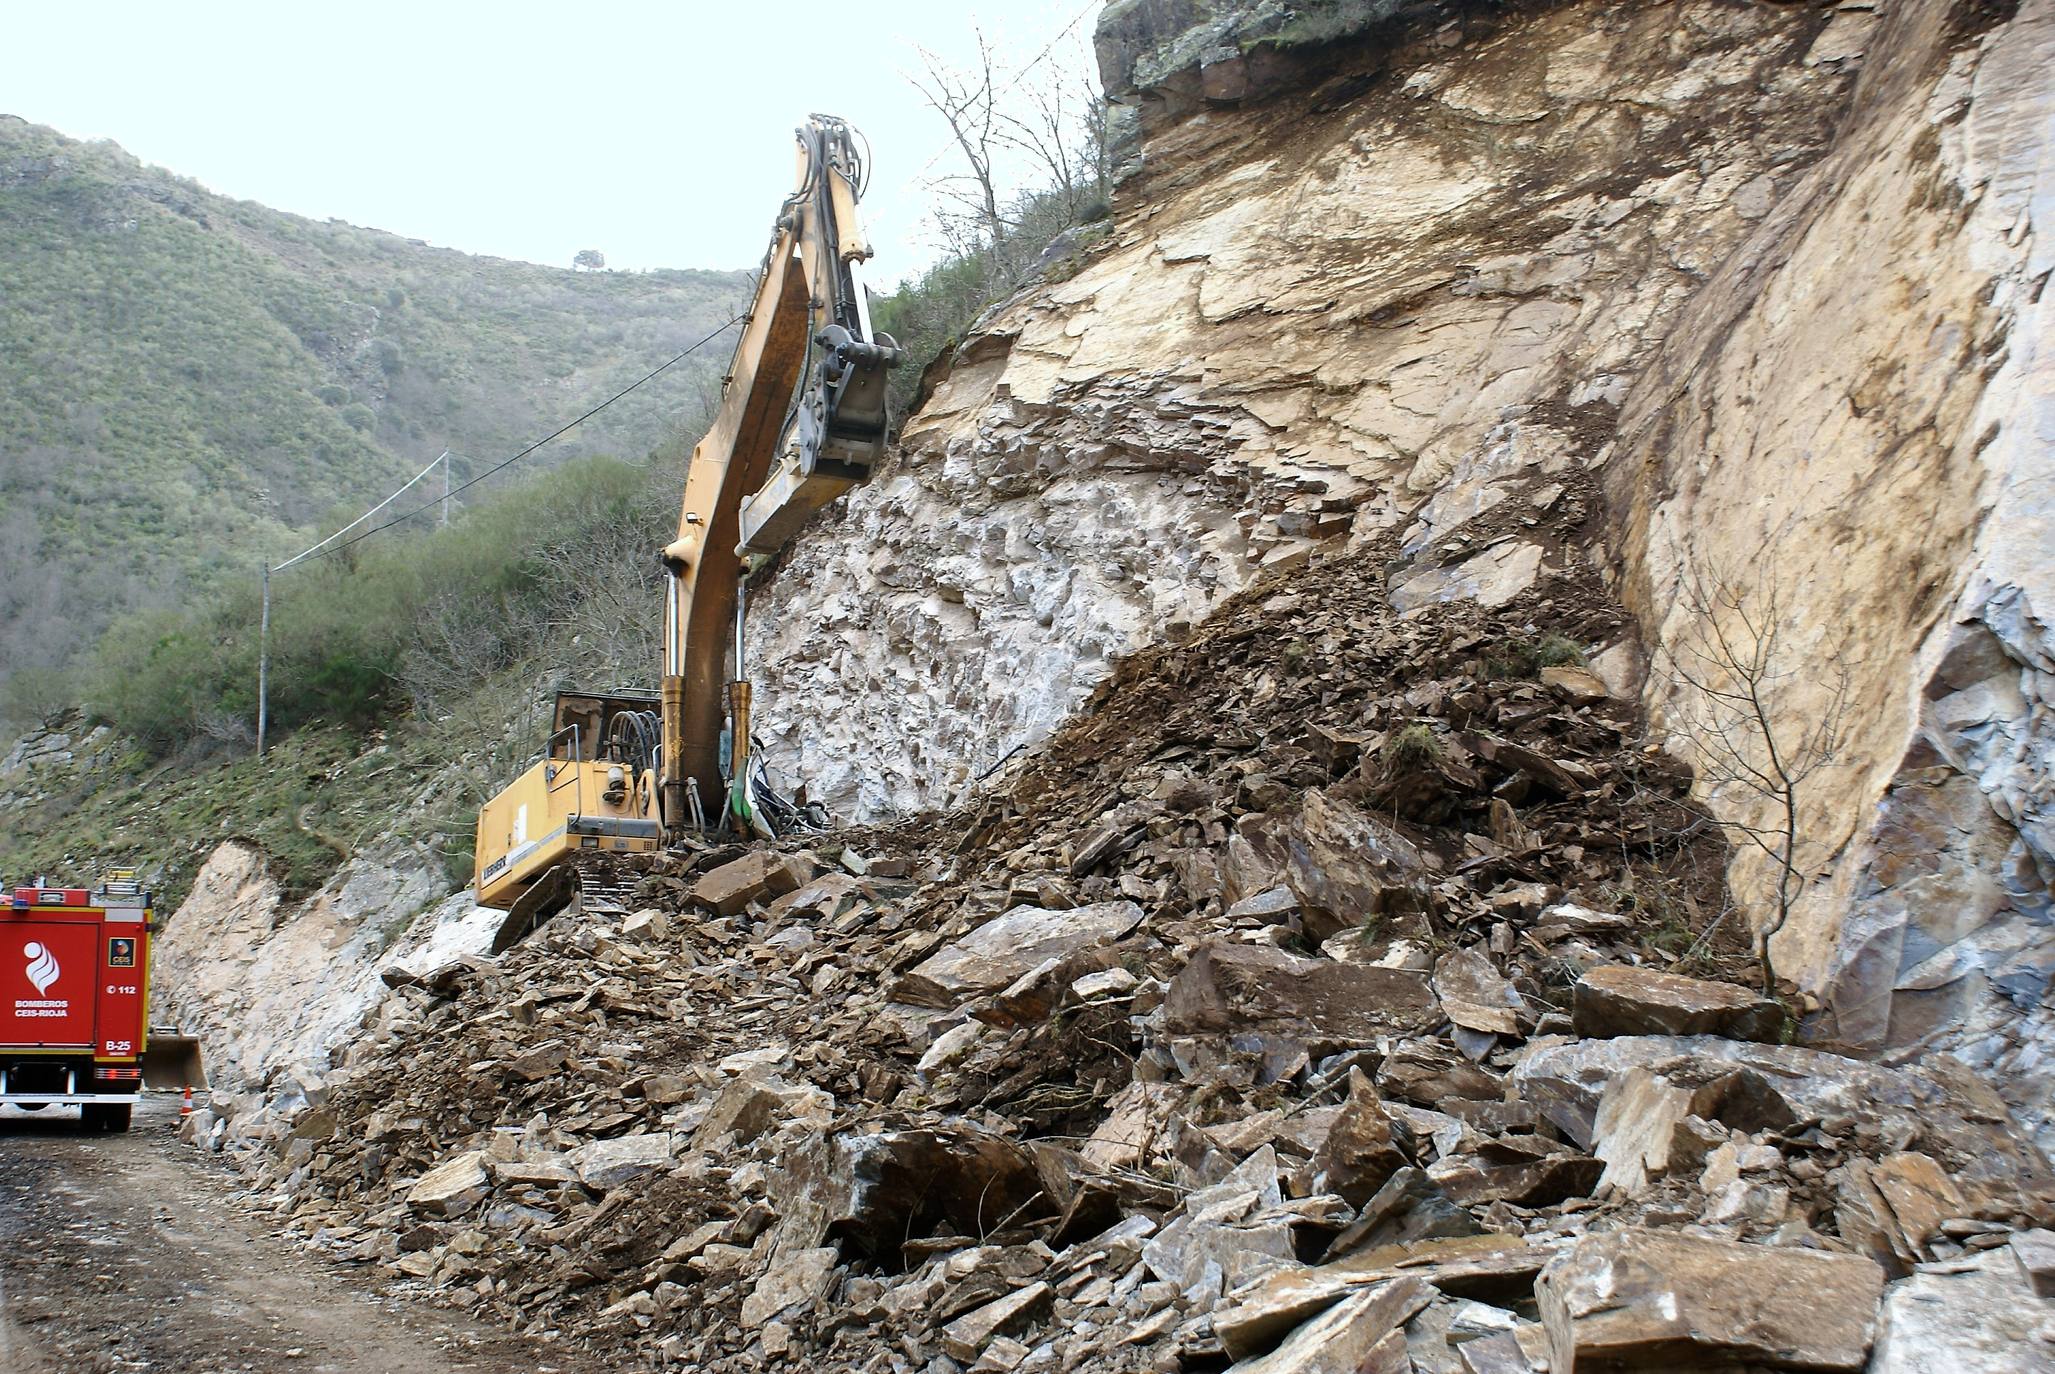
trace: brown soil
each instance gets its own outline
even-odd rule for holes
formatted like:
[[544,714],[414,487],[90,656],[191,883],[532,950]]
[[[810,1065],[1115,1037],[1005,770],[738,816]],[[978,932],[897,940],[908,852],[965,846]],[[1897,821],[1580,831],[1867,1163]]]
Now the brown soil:
[[303,1370],[310,1374],[452,1374],[456,1371],[585,1371],[590,1367],[562,1353],[445,1311],[424,1311],[383,1296],[345,1270],[311,1260],[252,1218],[232,1183],[175,1139],[176,1103],[168,1098],[146,1098],[128,1135],[82,1134],[74,1112],[54,1108],[34,1115],[0,1110],[0,1374],[55,1374],[152,1369],[221,1374],[231,1371]]

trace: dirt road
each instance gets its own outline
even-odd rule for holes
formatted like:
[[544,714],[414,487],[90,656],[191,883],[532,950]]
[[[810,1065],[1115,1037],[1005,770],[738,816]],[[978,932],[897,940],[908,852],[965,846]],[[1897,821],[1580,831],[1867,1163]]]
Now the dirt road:
[[152,1098],[127,1135],[81,1134],[74,1112],[0,1110],[0,1374],[83,1374],[87,1371],[304,1371],[308,1374],[442,1374],[448,1371],[579,1371],[580,1362],[438,1308],[380,1296],[366,1279],[302,1253],[238,1204],[232,1179],[175,1141],[176,1105]]

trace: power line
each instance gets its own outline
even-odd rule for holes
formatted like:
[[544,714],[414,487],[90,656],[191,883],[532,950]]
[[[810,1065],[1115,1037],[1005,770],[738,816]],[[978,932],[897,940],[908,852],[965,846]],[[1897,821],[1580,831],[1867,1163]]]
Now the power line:
[[[334,553],[439,505],[443,507],[446,525],[448,499],[519,461],[665,372],[746,318],[746,314],[733,317],[658,367],[548,435],[454,488],[449,485],[447,461],[450,455],[447,449],[412,479],[352,523],[275,567],[262,564],[262,597],[258,674],[257,753],[264,756],[268,723],[268,636],[271,604],[270,575],[302,562]],[[332,542],[377,514],[439,465],[444,465],[444,490],[440,497],[340,543]]]
[[323,547],[371,518],[423,479],[439,465],[443,466],[447,483],[447,461],[451,452],[447,448],[412,478],[358,518],[300,553],[269,569],[273,573],[282,571],[313,555]]
[[300,558],[325,556],[339,552],[381,531],[402,523],[501,471],[541,448],[660,375],[745,319],[747,315],[739,315],[727,321],[641,378],[586,411],[550,434],[536,441],[502,461],[447,491],[441,496],[333,546],[304,554]]

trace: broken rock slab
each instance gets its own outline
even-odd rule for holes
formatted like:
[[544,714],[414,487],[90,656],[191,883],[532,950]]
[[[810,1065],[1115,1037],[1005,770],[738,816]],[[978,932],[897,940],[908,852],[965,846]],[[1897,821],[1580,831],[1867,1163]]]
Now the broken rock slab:
[[2022,1276],[2034,1293],[2042,1299],[2055,1300],[2055,1231],[2041,1228],[2016,1233],[2010,1238],[2009,1249],[2019,1268]]
[[414,1210],[432,1215],[456,1215],[468,1210],[486,1195],[491,1186],[486,1171],[487,1156],[484,1151],[473,1150],[462,1153],[442,1162],[420,1177],[407,1192],[407,1203]]
[[1466,1207],[1502,1202],[1529,1207],[1549,1206],[1592,1192],[1602,1175],[1604,1164],[1540,1136],[1507,1136],[1483,1142],[1473,1153],[1443,1157],[1426,1170],[1429,1178],[1453,1204]]
[[1274,1149],[1266,1144],[1216,1184],[1193,1191],[1185,1200],[1185,1213],[1165,1226],[1143,1246],[1142,1256],[1152,1272],[1190,1294],[1199,1293],[1214,1298],[1263,1274],[1298,1265],[1291,1216],[1282,1206],[1283,1194]]
[[1488,1300],[1518,1300],[1531,1296],[1534,1278],[1548,1258],[1547,1251],[1532,1249],[1505,1235],[1483,1235],[1438,1239],[1365,1251],[1322,1267],[1286,1269],[1239,1286],[1213,1315],[1214,1329],[1230,1355],[1241,1358],[1272,1348],[1293,1328],[1351,1294],[1396,1278],[1412,1278],[1445,1294]]
[[1738,1040],[1775,1041],[1781,1029],[1784,1014],[1776,1002],[1733,984],[1695,979],[1657,970],[1628,965],[1607,965],[1587,970],[1575,987],[1573,1009],[1574,1029],[1579,1036],[1589,1038],[1650,1035],[1692,1036],[1715,1035]]
[[1115,901],[1061,910],[1025,906],[1012,909],[944,948],[902,976],[894,991],[895,1000],[920,1006],[952,1009],[969,998],[999,992],[1047,962],[1061,960],[1084,949],[1111,944],[1131,932],[1142,920],[1143,910],[1133,901]]
[[943,1328],[941,1342],[944,1352],[956,1360],[967,1362],[975,1360],[995,1339],[1017,1333],[1048,1313],[1054,1302],[1054,1293],[1049,1284],[1038,1280],[1016,1291],[958,1317]]
[[1396,1171],[1414,1163],[1411,1130],[1388,1114],[1368,1080],[1359,1070],[1350,1070],[1348,1099],[1313,1157],[1310,1167],[1311,1192],[1337,1194],[1354,1207],[1360,1207],[1378,1192]]
[[584,1186],[602,1192],[610,1191],[636,1179],[668,1167],[672,1156],[672,1140],[668,1133],[652,1132],[591,1141],[570,1152],[568,1159]]
[[1014,1141],[961,1124],[837,1137],[830,1151],[791,1161],[775,1197],[790,1226],[806,1226],[813,1240],[847,1239],[866,1254],[896,1263],[906,1240],[936,1234],[985,1235],[1004,1221],[1030,1219],[1034,1203],[1046,1200],[1033,1159]]
[[1433,986],[1447,1018],[1458,1027],[1491,1035],[1516,1036],[1521,1034],[1520,1017],[1528,1012],[1525,1002],[1507,979],[1501,975],[1481,948],[1473,946],[1446,954],[1434,967]]
[[1316,791],[1309,794],[1285,832],[1285,882],[1302,907],[1302,923],[1308,937],[1317,943],[1372,918],[1424,911],[1429,903],[1430,867],[1418,848],[1380,818],[1351,804]]
[[742,1307],[741,1320],[746,1329],[756,1330],[778,1314],[816,1302],[825,1295],[839,1259],[839,1252],[833,1247],[817,1247],[791,1254],[774,1263],[757,1282]]
[[1919,1273],[1890,1285],[1883,1302],[1876,1345],[1867,1374],[2021,1374],[2055,1368],[2055,1304],[2037,1296],[2002,1248],[1947,1264],[1925,1265]]
[[1541,683],[1560,699],[1572,705],[1594,705],[1608,700],[1612,694],[1604,680],[1589,669],[1568,665],[1544,666],[1539,675]]
[[1921,1066],[1883,1066],[1815,1050],[1710,1037],[1647,1036],[1532,1043],[1513,1070],[1511,1087],[1580,1146],[1592,1145],[1598,1105],[1608,1082],[1640,1064],[1679,1084],[1698,1084],[1732,1074],[1719,1115],[1726,1125],[1750,1131],[1841,1115],[1943,1160],[1966,1197],[2014,1198],[2050,1186],[2050,1167],[1991,1090],[1941,1056]]
[[1674,1169],[1696,1168],[1715,1141],[1712,1136],[1723,1131],[1705,1118],[1718,1104],[1721,1092],[1717,1084],[1699,1086],[1681,1085],[1643,1066],[1634,1066],[1607,1084],[1599,1101],[1594,1126],[1593,1154],[1606,1165],[1598,1186],[1601,1194],[1637,1195],[1649,1180],[1665,1176]]
[[1438,1040],[1396,1041],[1376,1069],[1374,1081],[1381,1093],[1426,1107],[1439,1108],[1451,1100],[1497,1101],[1503,1097],[1504,1086],[1497,1076],[1480,1067],[1448,1045]]
[[1467,1210],[1456,1204],[1424,1170],[1410,1165],[1395,1172],[1374,1197],[1363,1206],[1357,1220],[1334,1239],[1327,1253],[1338,1256],[1367,1247],[1374,1249],[1435,1238],[1474,1236],[1483,1230]]
[[1276,1350],[1232,1365],[1232,1374],[1412,1374],[1413,1366],[1406,1352],[1404,1324],[1433,1299],[1433,1290],[1411,1278],[1396,1278],[1368,1287],[1338,1302],[1294,1331]]
[[754,901],[796,891],[812,877],[812,866],[799,856],[782,854],[772,851],[756,851],[721,865],[699,876],[685,894],[688,901],[711,909],[723,917],[736,915]]
[[1086,1163],[1102,1169],[1134,1169],[1142,1166],[1145,1152],[1164,1135],[1171,1108],[1181,1097],[1171,1086],[1134,1080],[1108,1102],[1106,1116],[1079,1151]]
[[832,1115],[834,1104],[831,1095],[811,1084],[793,1084],[759,1066],[737,1076],[724,1085],[694,1135],[693,1149],[707,1150],[724,1135],[738,1144],[747,1144],[785,1120],[804,1120],[824,1124]]
[[1834,1213],[1841,1237],[1879,1262],[1894,1278],[1906,1276],[1920,1261],[1936,1258],[1930,1247],[1947,1220],[1966,1216],[1973,1210],[1947,1173],[1935,1160],[1921,1153],[1900,1151],[1877,1160],[1851,1160],[1843,1169]]
[[1706,1239],[1677,1233],[1629,1229],[1584,1236],[1544,1267],[1536,1283],[1536,1298],[1548,1336],[1552,1369],[1567,1374],[1584,1369],[1653,1371],[1731,1363],[1814,1371],[1861,1371],[1874,1341],[1885,1273],[1872,1260],[1854,1255]]
[[1166,1031],[1173,1036],[1257,1032],[1297,1037],[1325,1045],[1371,1044],[1395,1032],[1426,1030],[1439,1016],[1439,1008],[1425,975],[1415,971],[1300,957],[1267,947],[1216,942],[1202,946],[1168,986],[1164,1010]]

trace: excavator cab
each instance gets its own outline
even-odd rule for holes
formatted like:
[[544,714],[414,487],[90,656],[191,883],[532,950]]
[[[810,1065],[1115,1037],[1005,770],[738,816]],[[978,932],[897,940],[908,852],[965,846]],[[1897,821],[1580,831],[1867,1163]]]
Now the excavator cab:
[[478,896],[481,905],[510,909],[552,866],[587,853],[645,853],[657,850],[661,837],[656,812],[656,782],[660,760],[659,700],[650,694],[566,692],[557,695],[552,728],[539,761],[481,809],[477,830]]

